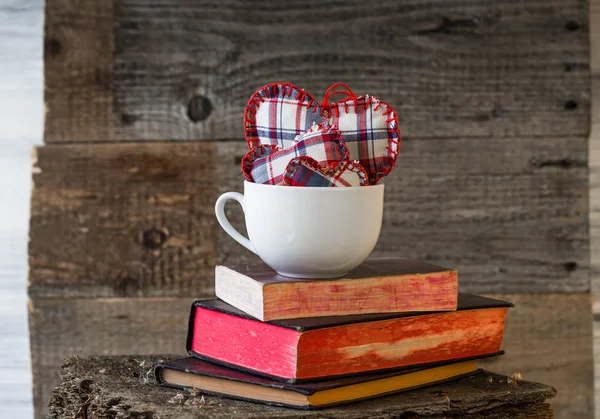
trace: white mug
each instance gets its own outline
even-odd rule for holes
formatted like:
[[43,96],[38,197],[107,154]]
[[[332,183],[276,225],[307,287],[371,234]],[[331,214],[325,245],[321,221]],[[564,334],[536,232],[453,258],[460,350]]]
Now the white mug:
[[[334,278],[343,276],[364,261],[374,249],[379,236],[383,217],[384,185],[352,187],[300,187],[265,185],[244,181],[244,195],[236,192],[227,192],[219,197],[215,206],[217,220],[225,231],[239,243],[259,256],[264,262],[281,275],[296,278]],[[225,203],[231,199],[240,203],[244,212],[249,239],[240,234],[229,222],[224,212]]]

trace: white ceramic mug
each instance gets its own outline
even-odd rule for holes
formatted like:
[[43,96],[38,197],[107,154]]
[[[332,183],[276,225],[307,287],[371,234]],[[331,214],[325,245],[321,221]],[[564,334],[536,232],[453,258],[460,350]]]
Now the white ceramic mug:
[[[363,262],[373,250],[379,237],[382,221],[384,197],[384,185],[353,187],[299,187],[256,184],[245,181],[244,186],[244,195],[236,192],[227,192],[219,197],[215,206],[217,219],[222,227],[232,238],[257,255],[268,265],[281,275],[298,278],[333,278],[342,276]],[[230,200],[238,201],[243,208],[249,239],[243,236],[230,224],[224,212],[225,203]]]

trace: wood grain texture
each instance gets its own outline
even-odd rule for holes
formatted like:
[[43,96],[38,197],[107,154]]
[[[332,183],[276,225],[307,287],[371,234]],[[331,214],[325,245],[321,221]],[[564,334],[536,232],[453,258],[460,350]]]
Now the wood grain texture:
[[[47,40],[56,56],[48,56],[47,87],[57,96],[48,95],[47,142],[157,140],[191,140],[242,139],[241,115],[248,98],[259,86],[276,81],[291,81],[321,98],[328,86],[343,80],[359,94],[370,93],[396,106],[404,135],[424,137],[587,135],[589,119],[589,59],[587,4],[585,0],[552,1],[530,0],[521,2],[485,0],[452,3],[383,1],[373,4],[355,0],[342,4],[314,0],[287,2],[285,7],[272,0],[248,3],[238,0],[193,2],[188,0],[129,0],[114,2],[115,27],[108,25],[111,0],[72,11],[79,19],[61,19],[65,11],[79,6],[76,0],[49,0]],[[114,43],[114,56],[108,53]]]
[[591,130],[589,144],[590,190],[590,230],[591,252],[591,285],[595,300],[594,310],[596,317],[594,330],[595,342],[595,378],[596,400],[596,418],[600,419],[600,315],[600,267],[600,0],[590,0],[590,40],[591,44],[590,51],[591,55],[592,89]]
[[[51,400],[50,418],[72,417],[82,410],[86,418],[93,419],[118,417],[125,419],[158,417],[162,419],[177,418],[311,418],[433,418],[461,417],[466,418],[494,418],[507,417],[508,411],[518,414],[510,417],[526,417],[518,413],[523,411],[536,412],[531,417],[552,418],[551,410],[543,402],[557,394],[553,388],[538,383],[522,382],[517,385],[507,383],[507,377],[486,373],[447,384],[435,386],[345,406],[312,411],[265,406],[260,404],[229,400],[213,396],[194,396],[189,393],[160,387],[146,380],[145,368],[165,357],[76,357],[67,359],[62,369],[62,382]],[[514,409],[515,405],[522,409]]]
[[[214,286],[212,279],[217,258],[217,231],[213,208],[219,189],[213,179],[221,170],[219,165],[234,159],[221,160],[217,157],[215,143],[194,144],[116,145],[62,147],[43,147],[38,150],[38,161],[35,168],[31,226],[30,265],[31,295],[43,294],[66,297],[75,296],[173,296],[204,297],[212,295]],[[233,170],[231,164],[224,166]]]
[[592,298],[590,294],[535,295],[531,294],[490,295],[490,297],[512,301],[516,306],[510,310],[507,317],[503,349],[507,352],[503,357],[480,361],[481,366],[491,371],[512,376],[516,372],[520,372],[525,380],[539,381],[553,386],[559,391],[557,397],[550,402],[558,419],[588,419],[594,417],[594,360],[592,334]]
[[[597,298],[600,294],[600,0],[590,0],[590,10],[591,70],[592,74],[591,85],[592,90],[591,129],[589,141],[590,194],[590,230],[591,252],[592,280],[592,289]],[[596,312],[600,312],[600,308]]]
[[[35,167],[30,236],[30,295],[66,297],[163,296],[212,296],[215,263],[231,265],[257,259],[226,235],[215,221],[213,206],[220,192],[242,189],[239,162],[247,147],[241,142],[200,142],[196,143],[148,143],[144,144],[48,146],[39,148]],[[458,268],[462,290],[472,292],[584,292],[588,290],[589,244],[588,240],[586,142],[584,137],[537,139],[506,139],[500,142],[487,139],[406,139],[396,170],[386,180],[384,224],[374,256],[396,256],[423,260],[449,268]],[[227,208],[235,225],[243,227],[243,216],[238,206]]]
[[374,254],[385,256],[400,256],[428,261],[439,265],[458,268],[460,289],[471,292],[587,291],[589,287],[588,271],[589,255],[587,232],[587,192],[586,143],[584,138],[523,139],[512,141],[467,140],[439,141],[406,140],[396,169],[386,184],[383,234],[379,240]]
[[595,404],[595,417],[596,419],[600,418],[600,405],[599,407],[600,399],[600,373],[598,370],[599,366],[600,354],[600,317],[598,314],[598,295],[594,295],[595,302],[594,313],[594,371]]
[[44,137],[45,142],[113,141],[112,123],[114,38],[113,1],[47,0],[45,6],[44,63],[45,90],[44,95],[46,110]]
[[[52,389],[59,383],[58,372],[65,356],[76,355],[156,354],[161,353],[184,354],[187,323],[191,302],[190,298],[178,299],[159,298],[155,299],[75,299],[70,300],[48,299],[35,299],[31,301],[29,309],[32,363],[34,382],[34,401],[36,417],[43,418]],[[146,371],[152,367],[148,364]]]

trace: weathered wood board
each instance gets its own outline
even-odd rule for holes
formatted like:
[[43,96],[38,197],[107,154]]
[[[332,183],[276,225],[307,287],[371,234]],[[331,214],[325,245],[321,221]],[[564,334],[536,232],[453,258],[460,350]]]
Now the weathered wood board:
[[359,94],[371,93],[396,106],[404,135],[419,137],[502,137],[587,135],[589,119],[589,51],[586,0],[529,0],[520,2],[488,0],[459,1],[443,4],[431,1],[405,3],[389,0],[372,3],[355,0],[339,3],[314,0],[282,4],[272,0],[255,1],[121,0],[82,5],[76,0],[49,0],[47,7],[46,55],[47,105],[45,142],[241,139],[243,134],[240,116],[248,99],[257,87],[269,82],[290,81],[321,98],[327,86],[340,81],[348,83]]
[[593,365],[594,359],[592,333],[592,297],[588,294],[557,294],[551,295],[509,294],[507,295],[489,295],[495,298],[505,299],[513,302],[516,306],[510,309],[507,319],[503,348],[507,353],[499,358],[480,361],[481,366],[491,371],[508,375],[520,372],[524,379],[541,382],[556,387],[559,395],[551,401],[557,418],[588,419],[594,417],[594,376]]
[[[83,299],[63,300],[36,298],[31,302],[30,315],[33,333],[38,334],[32,341],[32,353],[35,383],[36,413],[41,416],[53,387],[58,384],[58,372],[64,356],[70,355],[154,353],[180,353],[184,351],[186,325],[191,299]],[[495,296],[513,301],[517,305],[509,313],[503,347],[507,351],[506,355],[481,365],[491,371],[511,375],[518,371],[528,380],[538,381],[556,387],[559,395],[551,401],[558,419],[578,419],[591,417],[593,410],[593,386],[590,296],[586,294],[532,295],[505,295]]]
[[[215,219],[213,205],[220,192],[242,188],[242,179],[238,164],[247,147],[241,142],[199,142],[195,143],[166,143],[48,146],[38,149],[31,209],[30,246],[30,295],[59,297],[202,296],[212,292],[215,263],[236,263],[254,256],[224,234]],[[393,175],[386,179],[384,227],[374,255],[396,255],[421,259],[459,269],[462,289],[475,292],[588,292],[588,249],[586,141],[583,137],[538,139],[506,139],[500,142],[483,139],[407,139]],[[231,217],[243,226],[241,208],[232,205]]]
[[598,370],[599,366],[600,354],[600,317],[598,314],[597,303],[598,305],[598,297],[599,296],[595,295],[594,326],[594,373],[595,377],[594,382],[595,394],[594,398],[595,402],[595,417],[596,419],[600,418],[600,387],[600,373]]
[[592,78],[591,81],[591,90],[593,99],[591,117],[591,129],[589,141],[590,203],[590,239],[591,243],[592,289],[599,302],[600,290],[600,0],[590,0],[590,13],[591,65]]
[[592,75],[591,82],[592,99],[591,118],[591,129],[589,143],[590,193],[590,230],[591,252],[591,285],[595,298],[594,311],[596,315],[595,328],[595,356],[596,364],[595,368],[596,410],[596,418],[600,419],[600,367],[598,363],[600,359],[600,0],[590,0],[590,37],[591,71]]
[[43,418],[52,390],[59,382],[58,371],[66,355],[92,355],[153,354],[162,353],[185,354],[185,342],[191,298],[179,299],[158,298],[154,299],[122,299],[77,299],[71,300],[49,299],[35,299],[30,302],[29,310],[31,341],[31,350],[34,385],[34,401],[36,417]]
[[50,141],[54,138],[67,138],[71,141],[97,141],[104,142],[113,140],[113,95],[112,90],[113,86],[114,26],[113,0],[89,1],[67,0],[47,0],[45,6],[44,63],[44,78],[45,82],[44,97],[46,108],[45,127],[44,131],[45,141]]
[[91,419],[105,419],[117,417],[125,419],[151,418],[279,418],[342,418],[346,419],[371,418],[440,418],[459,417],[467,419],[494,418],[552,419],[553,415],[550,408],[545,402],[557,393],[553,388],[542,384],[523,381],[518,383],[510,382],[508,377],[487,372],[442,385],[434,386],[353,404],[312,411],[274,407],[211,396],[196,395],[160,387],[152,381],[154,377],[147,374],[147,367],[168,356],[136,357],[76,357],[67,359],[62,370],[62,382],[51,401],[50,418],[57,419],[79,415]]

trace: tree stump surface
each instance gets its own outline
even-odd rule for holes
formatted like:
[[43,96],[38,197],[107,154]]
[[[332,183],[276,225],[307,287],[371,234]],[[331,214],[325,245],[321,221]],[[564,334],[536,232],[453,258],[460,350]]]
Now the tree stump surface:
[[488,372],[456,381],[338,407],[309,411],[275,407],[176,390],[158,386],[153,375],[153,364],[173,356],[116,356],[72,357],[66,358],[61,373],[62,382],[54,391],[49,404],[49,418],[124,419],[137,419],[254,418],[401,418],[405,419],[424,418],[474,418],[511,419],[520,418],[537,419],[554,417],[551,407],[544,402],[556,395],[556,390],[550,386],[526,381],[515,382],[508,377]]

